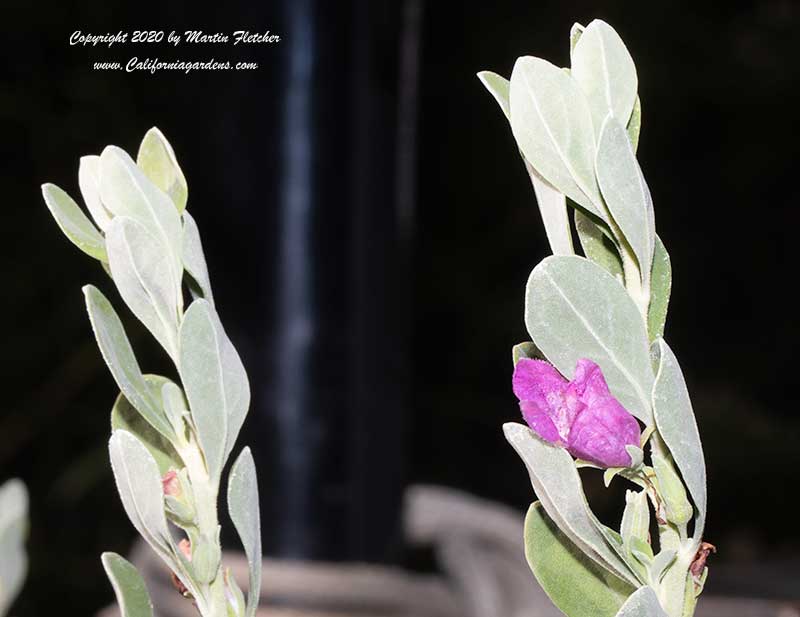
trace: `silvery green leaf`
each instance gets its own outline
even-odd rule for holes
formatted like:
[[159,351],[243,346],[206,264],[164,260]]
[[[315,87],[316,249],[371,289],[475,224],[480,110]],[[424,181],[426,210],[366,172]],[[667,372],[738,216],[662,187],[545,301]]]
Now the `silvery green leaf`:
[[262,562],[258,487],[255,467],[250,449],[245,447],[231,468],[228,484],[228,507],[230,516],[239,535],[248,560],[250,579],[246,616],[254,617],[259,602],[261,581],[261,566]]
[[154,185],[169,195],[178,211],[181,212],[185,209],[188,197],[188,187],[183,173],[176,159],[172,146],[158,128],[152,127],[145,135],[141,143],[137,157],[137,164]]
[[650,513],[646,490],[636,491],[628,490],[626,493],[626,505],[623,513],[620,530],[621,537],[624,545],[629,544],[630,538],[635,537],[646,542],[648,537],[650,524]]
[[621,579],[635,586],[637,580],[626,564],[609,544],[607,537],[600,528],[586,501],[578,472],[570,455],[564,450],[541,441],[525,426],[515,423],[506,423],[503,428],[506,438],[525,463],[534,489],[548,514],[563,532],[585,553],[598,564]]
[[615,617],[669,617],[663,609],[654,590],[649,585],[638,589],[628,598]]
[[172,280],[176,281],[179,287],[182,277],[182,260],[183,232],[180,215],[168,195],[151,182],[125,151],[115,146],[107,146],[101,155],[100,166],[100,184],[101,198],[104,205],[114,216],[128,216],[144,226],[163,246],[166,251],[161,257],[167,261],[172,269]]
[[22,587],[28,570],[28,560],[24,545],[27,533],[29,500],[27,490],[22,482],[16,479],[7,481],[0,488],[0,615],[5,615]]
[[[564,195],[545,181],[539,173],[522,156],[528,173],[532,183],[550,247],[553,254],[574,254],[571,234]],[[493,96],[506,116],[510,120],[509,94],[510,88],[509,81],[497,74],[489,71],[483,71],[477,75],[486,88]]]
[[532,183],[551,251],[555,255],[572,255],[574,252],[565,196],[544,180],[529,163],[524,161]]
[[165,256],[168,248],[144,226],[128,216],[116,216],[108,228],[106,237],[109,263],[113,279],[123,299],[135,315],[147,328],[173,359],[177,359],[177,345],[178,325],[182,301],[180,294],[180,282],[174,279],[174,272]]
[[590,112],[585,98],[574,80],[563,70],[542,59],[523,56],[516,61],[512,74],[510,88],[511,125],[513,134],[524,157],[550,185],[599,218],[605,218],[594,172],[595,141]]
[[625,408],[648,425],[652,423],[650,394],[653,381],[645,324],[634,302],[619,281],[600,266],[578,256],[551,256],[542,261],[532,272],[526,286],[525,320],[528,331],[535,344],[564,376],[571,379],[578,359],[587,358],[597,363],[601,368],[612,393]]
[[132,434],[124,430],[113,431],[109,444],[109,449],[112,468],[119,494],[128,517],[138,532],[167,563],[174,567],[175,561],[171,538],[164,510],[163,488],[157,465],[147,448]]
[[95,155],[81,157],[79,168],[79,185],[82,196],[87,208],[92,216],[97,227],[104,231],[111,222],[112,216],[102,203],[100,196],[100,188],[99,184],[100,174],[100,157]]
[[69,240],[82,251],[88,255],[103,262],[107,262],[107,258],[104,238],[98,230],[86,216],[74,200],[64,191],[54,184],[47,183],[42,186],[42,193],[46,204],[59,227]]
[[585,27],[579,23],[575,22],[570,30],[570,54],[574,53],[575,46],[585,30]]
[[246,372],[236,351],[226,334],[213,307],[203,298],[194,301],[187,311],[180,329],[180,372],[200,442],[205,453],[210,475],[214,478],[219,478],[221,470],[235,442],[249,406],[250,393]]
[[538,349],[533,342],[528,341],[515,345],[512,349],[512,360],[515,367],[521,358],[544,359],[543,354]]
[[90,320],[102,355],[123,395],[139,412],[150,425],[169,440],[174,439],[174,431],[165,416],[158,401],[147,384],[135,357],[120,320],[110,303],[98,289],[88,284],[83,289]]
[[650,302],[648,312],[648,330],[651,341],[663,336],[671,291],[672,281],[671,260],[660,238],[656,234],[651,280]]
[[655,241],[655,221],[652,199],[624,127],[615,117],[608,115],[601,130],[597,152],[596,167],[597,179],[608,209],[625,238],[632,248],[639,264],[643,283],[648,289]]
[[107,552],[102,554],[101,558],[103,566],[115,593],[122,617],[153,617],[153,606],[143,578],[132,564],[116,553]]
[[651,545],[640,537],[634,537],[629,538],[627,547],[636,560],[644,566],[648,571],[654,558]]
[[510,84],[508,80],[494,72],[488,71],[480,71],[477,75],[481,82],[495,99],[503,112],[507,119],[510,119],[509,96]]
[[[124,430],[136,436],[143,445],[145,445],[158,466],[159,474],[163,477],[170,469],[177,470],[184,466],[183,462],[168,439],[156,430],[152,426],[128,401],[121,392],[115,401],[111,414],[111,425],[113,431]],[[144,379],[154,398],[161,396],[161,392],[169,386],[176,388],[178,387],[165,377],[154,375],[145,375]]]
[[634,151],[635,153],[638,149],[639,139],[641,128],[641,104],[639,96],[637,95],[632,113],[627,125],[626,129]]
[[198,226],[187,210],[183,212],[184,230],[183,261],[185,269],[199,288],[200,293],[213,307],[214,301],[208,271],[204,255]]
[[600,20],[594,20],[584,29],[571,54],[571,72],[574,79],[587,99],[596,134],[600,134],[600,128],[607,115],[613,114],[623,125],[627,124],[632,112],[637,94],[638,80],[634,63],[622,40],[611,26]]
[[622,283],[624,279],[622,262],[617,248],[606,232],[587,215],[575,208],[574,213],[575,224],[583,252],[589,260],[601,266]]
[[653,403],[655,422],[661,437],[667,446],[681,474],[695,505],[695,523],[694,536],[697,542],[702,538],[705,523],[707,496],[705,463],[701,441],[685,380],[677,360],[665,341],[660,338],[653,345],[657,348],[660,361],[653,389]]
[[563,534],[544,510],[541,503],[536,502],[529,508],[525,521],[525,554],[532,571],[542,587],[559,610],[570,617],[613,617],[633,589],[600,567],[585,555],[568,537]]

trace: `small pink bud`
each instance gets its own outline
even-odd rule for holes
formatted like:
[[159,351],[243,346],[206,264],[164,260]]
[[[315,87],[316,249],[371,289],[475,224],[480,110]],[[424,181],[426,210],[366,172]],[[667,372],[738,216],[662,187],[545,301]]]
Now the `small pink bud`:
[[191,544],[189,540],[184,538],[178,544],[178,548],[188,561],[191,561],[192,553]]
[[178,498],[181,494],[181,485],[176,470],[170,470],[162,477],[162,483],[164,494]]

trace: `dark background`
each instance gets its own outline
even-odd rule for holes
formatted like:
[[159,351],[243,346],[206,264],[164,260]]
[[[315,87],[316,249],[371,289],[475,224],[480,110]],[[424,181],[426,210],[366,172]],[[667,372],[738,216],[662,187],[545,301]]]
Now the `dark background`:
[[[522,316],[524,282],[547,248],[532,192],[505,120],[474,75],[483,68],[509,75],[517,55],[533,54],[567,65],[569,27],[599,16],[617,28],[638,63],[643,120],[639,157],[654,196],[658,230],[673,258],[674,284],[667,334],[689,382],[706,450],[710,481],[708,539],[721,548],[713,563],[742,570],[786,565],[800,543],[793,500],[798,433],[793,367],[798,335],[795,293],[797,172],[799,6],[787,1],[751,3],[509,2],[226,2],[214,11],[90,0],[4,8],[0,54],[3,328],[0,478],[21,476],[32,492],[31,575],[15,614],[88,614],[112,599],[97,558],[102,550],[126,551],[134,535],[117,498],[107,461],[108,413],[116,392],[92,339],[79,288],[88,281],[114,292],[100,268],[63,239],[40,198],[39,184],[51,180],[78,198],[77,159],[112,142],[134,153],[145,130],[157,124],[171,140],[189,182],[189,207],[200,225],[221,317],[248,367],[253,391],[252,412],[239,441],[256,450],[264,502],[262,519],[268,555],[419,564],[402,545],[397,515],[403,486],[416,482],[444,483],[524,509],[533,496],[522,465],[502,438],[500,425],[519,414],[510,387],[510,346],[526,338]],[[136,29],[271,30],[283,38],[278,45],[80,48],[66,43],[75,29],[96,33]],[[130,55],[258,61],[256,72],[127,74],[90,70],[94,60],[127,60]],[[126,319],[139,359],[148,371],[169,370],[145,331]],[[596,510],[613,520],[620,487],[606,493],[591,485]],[[767,594],[775,591],[755,584],[737,593]]]

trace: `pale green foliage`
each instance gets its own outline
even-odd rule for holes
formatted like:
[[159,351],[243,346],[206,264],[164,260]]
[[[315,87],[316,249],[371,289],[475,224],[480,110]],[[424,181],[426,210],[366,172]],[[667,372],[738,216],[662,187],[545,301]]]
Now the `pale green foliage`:
[[525,322],[532,339],[547,358],[563,374],[571,379],[578,358],[590,358],[600,366],[612,391],[628,410],[647,424],[651,423],[650,395],[653,379],[649,358],[649,347],[645,325],[634,303],[621,284],[597,264],[578,256],[553,256],[545,259],[533,270],[527,283],[525,305]]
[[[94,286],[84,286],[87,308],[99,348],[121,392],[112,408],[109,450],[114,475],[123,505],[135,528],[184,585],[203,617],[253,617],[259,596],[261,554],[256,474],[251,455],[247,449],[234,467],[229,482],[230,513],[239,532],[251,567],[251,593],[246,609],[239,588],[222,567],[217,503],[223,469],[231,454],[249,406],[250,389],[244,368],[217,315],[199,231],[186,208],[188,188],[171,146],[160,131],[151,128],[139,149],[138,164],[122,149],[109,145],[100,156],[82,157],[79,173],[80,189],[94,224],[58,186],[46,185],[42,188],[49,208],[66,235],[83,250],[103,262],[125,304],[168,353],[182,381],[182,385],[158,375],[143,375],[120,319],[108,299]],[[125,616],[146,617],[153,612],[141,579],[130,564],[111,553],[102,558]],[[184,283],[195,299],[184,312]],[[176,527],[185,534],[183,549],[176,541]]]
[[[553,256],[545,258],[531,273],[526,288],[525,323],[532,342],[514,347],[513,362],[531,355],[548,360],[568,379],[581,357],[598,363],[614,396],[645,425],[641,447],[627,446],[632,466],[605,470],[606,485],[617,475],[640,487],[628,492],[619,534],[599,521],[589,508],[576,467],[593,467],[589,462],[574,461],[564,449],[541,441],[527,426],[505,424],[506,437],[524,461],[542,508],[532,506],[526,526],[526,552],[533,571],[556,605],[570,617],[597,615],[691,617],[705,573],[695,582],[688,570],[702,538],[706,512],[706,476],[701,444],[681,369],[663,339],[672,281],[670,258],[656,231],[653,201],[636,157],[642,122],[636,67],[620,36],[607,24],[597,19],[585,27],[575,23],[570,33],[571,67],[565,70],[537,57],[520,57],[516,62],[510,80],[484,70],[478,76],[502,109],[530,176]],[[575,228],[585,257],[575,255],[567,206],[574,208]],[[658,509],[659,538],[650,540],[651,507]],[[621,579],[630,586],[624,596],[615,599]],[[649,462],[642,447],[649,443]],[[694,513],[693,530],[687,526]]]
[[540,502],[530,505],[525,521],[525,554],[530,566],[543,588],[558,608],[571,617],[614,617],[626,598],[635,589],[614,577],[587,557],[569,538],[564,535],[543,509]]
[[28,560],[24,545],[28,524],[28,493],[23,483],[18,480],[10,480],[0,486],[0,617],[5,615],[22,587],[28,568]]

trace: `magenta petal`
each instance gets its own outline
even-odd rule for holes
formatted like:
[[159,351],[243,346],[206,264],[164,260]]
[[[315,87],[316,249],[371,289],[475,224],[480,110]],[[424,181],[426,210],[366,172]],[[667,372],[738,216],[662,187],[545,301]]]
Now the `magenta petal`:
[[569,385],[586,405],[591,406],[597,401],[604,399],[611,396],[608,386],[600,368],[597,364],[590,360],[584,358],[577,361],[574,378]]
[[530,428],[544,440],[554,444],[562,443],[558,430],[549,415],[547,409],[530,400],[521,401],[520,406],[522,413],[524,419]]
[[626,445],[640,446],[640,427],[635,418],[615,399],[610,395],[601,399],[596,399],[576,416],[570,431],[568,449],[573,456],[589,461],[604,467],[628,467],[631,463],[631,459],[625,448]]
[[516,365],[512,380],[513,389],[514,393],[520,401],[529,400],[538,400],[542,397],[546,400],[550,394],[556,392],[560,393],[564,391],[568,384],[567,380],[551,365],[544,361],[526,358],[521,358]]

